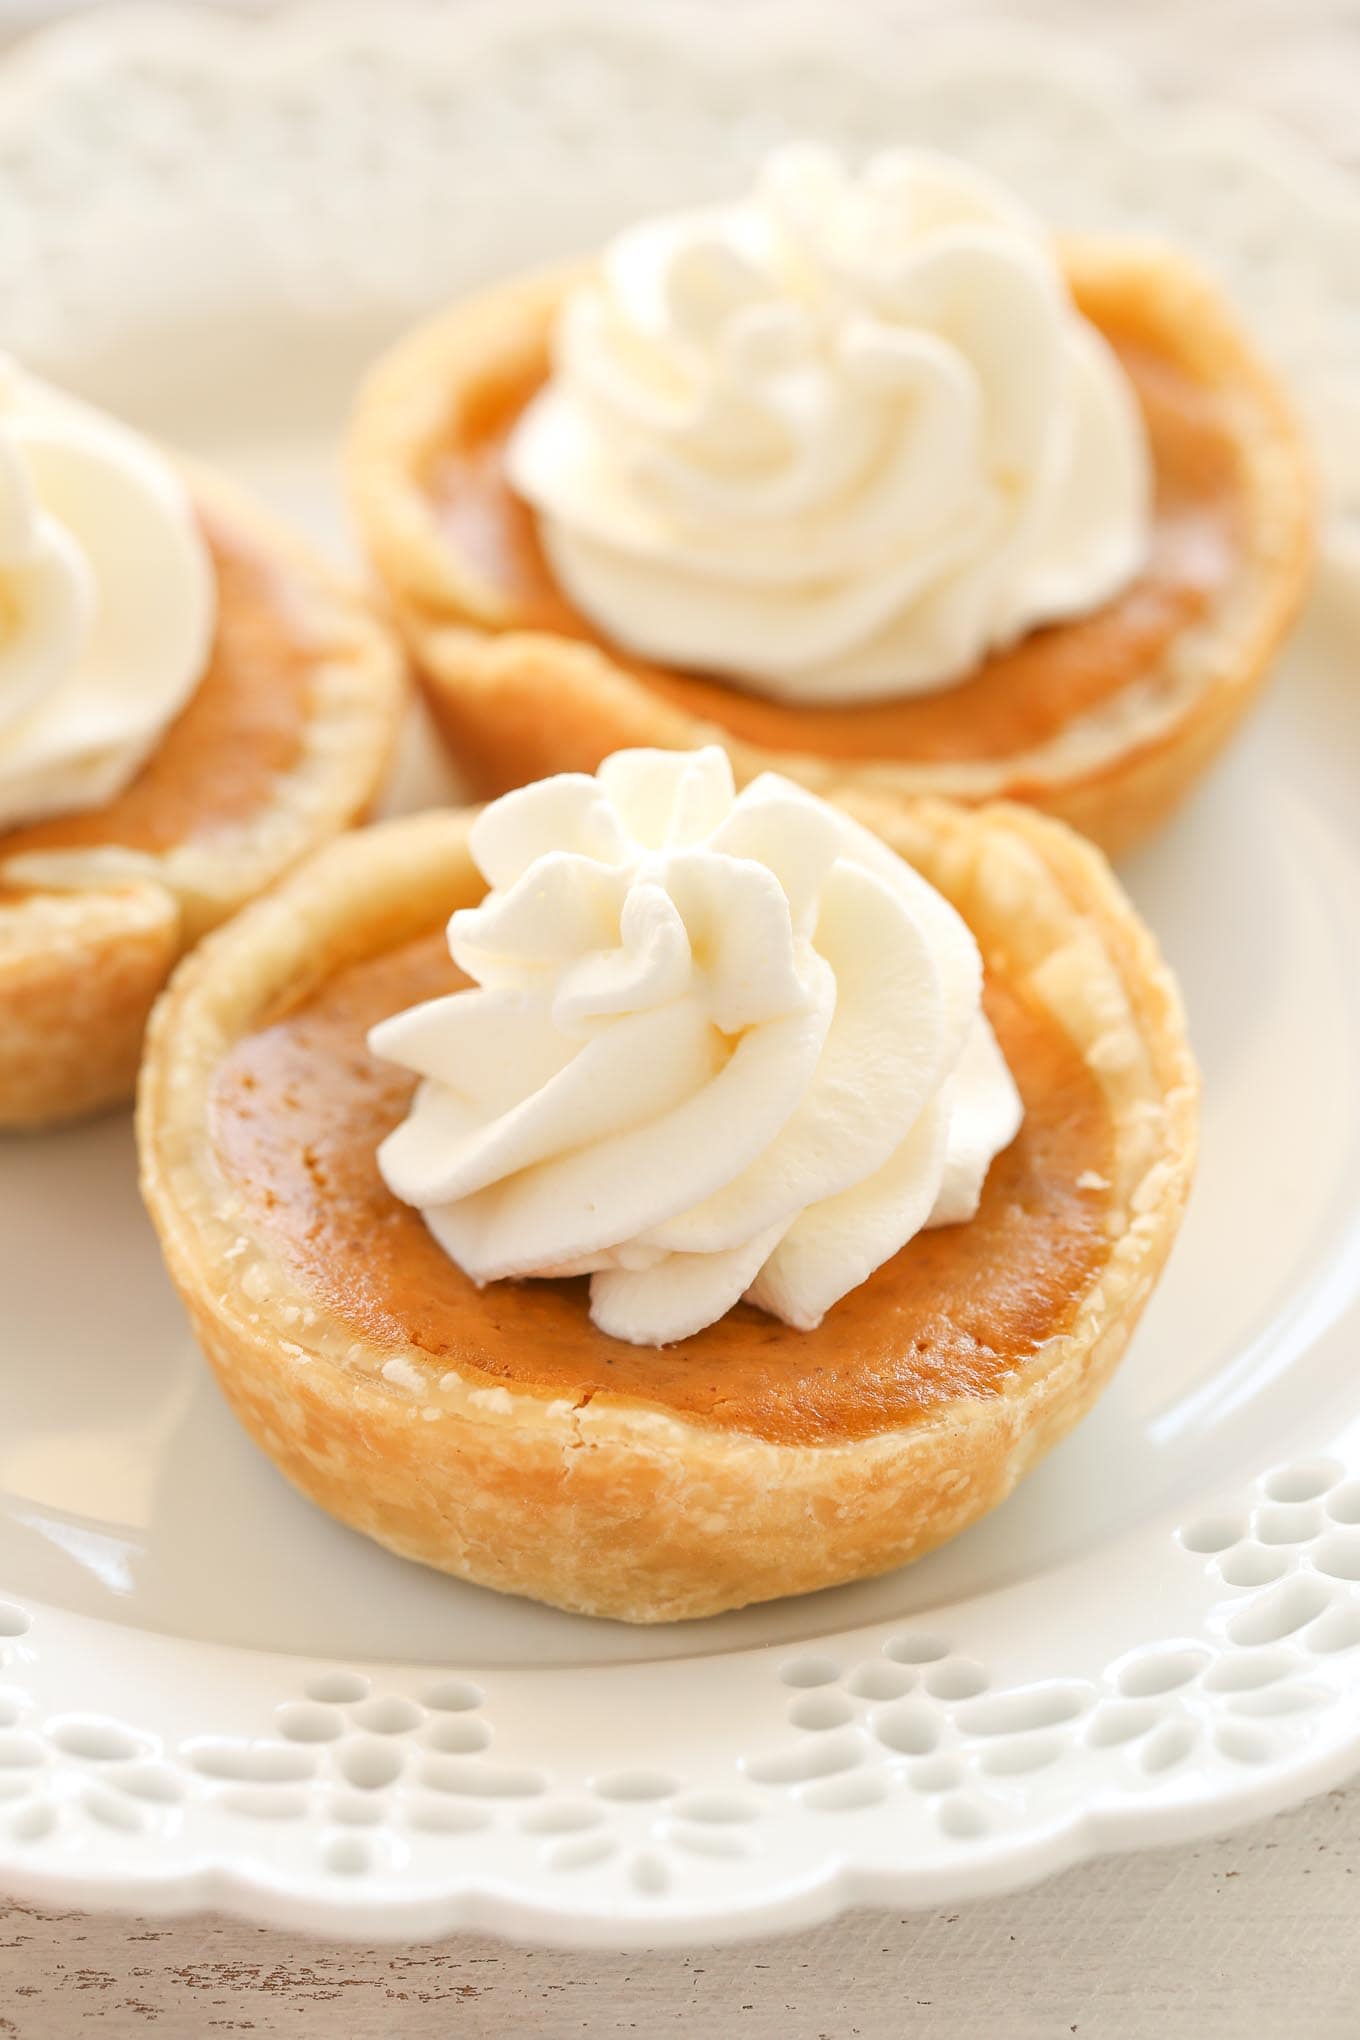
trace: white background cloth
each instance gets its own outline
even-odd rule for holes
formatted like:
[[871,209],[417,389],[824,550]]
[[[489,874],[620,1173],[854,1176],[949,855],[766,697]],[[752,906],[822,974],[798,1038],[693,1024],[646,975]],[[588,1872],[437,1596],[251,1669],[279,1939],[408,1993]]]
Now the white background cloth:
[[[155,2030],[174,2040],[221,2034],[355,2040],[490,2040],[490,2036],[657,2035],[684,2029],[732,2040],[1063,2040],[1360,2040],[1360,1787],[1208,1844],[1085,1865],[1029,1893],[909,1917],[865,1912],[793,1938],[714,1950],[603,1955],[511,1948],[477,1936],[409,1948],[348,1947],[214,1919],[130,1922],[0,1904],[0,2036],[15,2040],[69,2040],[97,2028],[102,2040],[132,2040]],[[1004,19],[1033,22],[1097,41],[1165,90],[1226,97],[1282,118],[1360,170],[1360,0],[1010,0]],[[67,8],[36,0],[0,0],[0,38]],[[834,0],[897,18],[941,17],[933,0]],[[953,0],[949,20],[996,17],[999,9]],[[782,0],[742,0],[770,11]]]

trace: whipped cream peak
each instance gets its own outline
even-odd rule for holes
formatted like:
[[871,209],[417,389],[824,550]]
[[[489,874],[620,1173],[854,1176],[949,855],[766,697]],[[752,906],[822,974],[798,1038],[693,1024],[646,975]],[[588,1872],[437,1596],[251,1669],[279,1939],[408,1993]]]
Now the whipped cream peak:
[[981,956],[956,911],[898,856],[835,809],[773,773],[736,792],[727,755],[712,747],[692,754],[641,750],[614,754],[594,777],[569,773],[513,792],[488,807],[472,826],[471,851],[490,888],[481,903],[451,917],[450,954],[475,985],[393,1016],[370,1031],[371,1050],[421,1078],[408,1115],[379,1148],[380,1169],[394,1194],[421,1210],[436,1240],[474,1281],[589,1274],[593,1320],[613,1336],[648,1345],[690,1337],[743,1298],[805,1329],[927,1224],[957,1222],[975,1211],[989,1164],[1019,1127],[1021,1102],[981,1009]]
[[745,200],[635,225],[607,248],[596,274],[569,294],[557,325],[552,376],[521,417],[508,447],[511,482],[534,509],[552,568],[581,610],[630,651],[797,701],[864,700],[948,686],[1033,625],[1093,610],[1125,586],[1147,557],[1150,465],[1135,399],[1111,348],[1075,308],[1043,225],[990,179],[942,155],[889,150],[854,178],[829,151],[799,146],[773,155]]
[[169,463],[137,434],[31,377],[0,356],[0,829],[102,804],[128,784],[195,687],[208,658],[215,612],[215,580],[187,493]]

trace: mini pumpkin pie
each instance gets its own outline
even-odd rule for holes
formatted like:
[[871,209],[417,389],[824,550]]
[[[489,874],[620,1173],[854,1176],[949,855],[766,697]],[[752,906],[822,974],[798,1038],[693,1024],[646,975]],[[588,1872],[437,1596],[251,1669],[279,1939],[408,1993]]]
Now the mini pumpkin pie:
[[148,1011],[184,949],[366,809],[384,773],[404,693],[399,651],[365,605],[250,502],[199,470],[183,476],[147,442],[113,420],[0,362],[0,1127],[31,1126],[88,1112],[131,1095]]
[[1097,851],[1023,807],[861,802],[857,817],[770,773],[737,794],[724,751],[632,751],[509,794],[479,814],[444,812],[388,823],[337,843],[200,947],[174,978],[150,1029],[138,1114],[144,1192],[172,1274],[232,1408],[303,1493],[394,1551],[484,1585],[583,1612],[645,1622],[691,1617],[875,1574],[913,1559],[988,1511],[1092,1403],[1117,1362],[1174,1238],[1193,1164],[1197,1085],[1174,984]]
[[1114,239],[1053,240],[1008,194],[952,160],[895,150],[853,179],[824,151],[781,151],[744,202],[645,223],[617,238],[597,264],[511,281],[449,311],[402,341],[368,378],[352,429],[348,463],[356,515],[450,746],[480,794],[558,769],[590,770],[616,746],[724,743],[742,780],[774,767],[817,790],[1026,800],[1061,816],[1110,849],[1130,844],[1172,808],[1246,710],[1301,600],[1312,552],[1310,470],[1287,402],[1213,285],[1169,248]]

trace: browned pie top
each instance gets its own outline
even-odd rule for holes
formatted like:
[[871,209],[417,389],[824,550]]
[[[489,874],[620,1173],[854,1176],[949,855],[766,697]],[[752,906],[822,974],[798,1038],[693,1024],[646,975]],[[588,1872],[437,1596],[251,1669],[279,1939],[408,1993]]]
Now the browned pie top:
[[505,473],[505,447],[514,423],[546,373],[546,360],[530,381],[496,391],[434,463],[426,483],[450,540],[512,607],[518,627],[549,630],[602,645],[618,663],[673,704],[761,748],[843,758],[967,762],[1008,757],[1037,746],[1156,667],[1172,640],[1202,613],[1233,572],[1241,551],[1243,483],[1225,399],[1147,335],[1105,328],[1131,380],[1148,432],[1155,472],[1152,553],[1145,571],[1120,597],[1084,618],[1035,630],[1010,649],[988,657],[969,678],[940,692],[855,705],[810,706],[773,701],[729,682],[649,665],[612,645],[571,605],[543,557],[534,513],[511,489]]
[[996,1394],[1044,1341],[1063,1330],[1110,1251],[1103,1196],[1082,1181],[1107,1176],[1113,1134],[1100,1089],[1070,1041],[1042,1008],[993,979],[986,1005],[1026,1105],[1021,1133],[990,1169],[979,1213],[971,1223],[922,1233],[831,1311],[816,1332],[796,1332],[746,1304],[693,1338],[657,1351],[614,1341],[589,1323],[585,1280],[501,1282],[479,1291],[436,1244],[420,1216],[385,1189],[374,1158],[377,1144],[405,1113],[415,1080],[367,1053],[365,1032],[378,1018],[462,985],[440,934],[342,969],[294,1011],[242,1039],[220,1066],[210,1101],[210,1125],[219,1166],[245,1197],[249,1215],[305,1288],[362,1335],[418,1349],[438,1371],[452,1366],[546,1395],[644,1402],[721,1427],[784,1443],[836,1442],[911,1423],[956,1396]]
[[197,688],[143,768],[121,794],[100,807],[0,833],[0,860],[32,851],[114,844],[155,853],[246,819],[269,800],[276,781],[297,763],[318,646],[287,570],[267,551],[224,518],[200,512],[200,521],[217,577],[217,620],[210,660]]

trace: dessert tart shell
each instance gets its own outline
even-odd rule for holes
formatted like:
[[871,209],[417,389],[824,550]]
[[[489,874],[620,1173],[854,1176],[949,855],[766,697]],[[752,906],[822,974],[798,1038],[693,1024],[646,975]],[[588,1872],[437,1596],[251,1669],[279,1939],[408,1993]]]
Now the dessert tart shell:
[[404,660],[392,635],[359,592],[342,582],[295,536],[217,476],[192,467],[185,474],[201,519],[254,559],[270,587],[265,628],[282,632],[291,659],[302,662],[305,699],[287,768],[269,775],[249,809],[171,840],[99,841],[101,810],[0,833],[0,1130],[33,1127],[77,1117],[131,1098],[150,1009],[183,952],[305,856],[368,811],[388,769],[406,696]]
[[[906,1421],[859,1409],[840,1435],[803,1436],[685,1409],[636,1387],[651,1355],[632,1347],[628,1388],[562,1392],[526,1341],[511,1379],[390,1334],[301,1267],[224,1161],[214,1133],[215,1087],[233,1051],[313,1001],[341,974],[428,934],[484,890],[468,851],[469,812],[445,812],[392,822],[340,840],[202,944],[178,971],[152,1018],[139,1092],[138,1129],[143,1191],[172,1275],[229,1403],[257,1443],[312,1501],[396,1552],[480,1584],[580,1612],[643,1623],[688,1618],[881,1573],[922,1555],[990,1510],[1091,1405],[1116,1365],[1176,1234],[1197,1145],[1197,1079],[1174,983],[1099,854],[1066,829],[1022,807],[860,801],[853,809],[954,901],[976,932],[990,975],[1042,1009],[1100,1095],[1108,1161],[1096,1185],[1102,1250],[1053,1331],[980,1394],[941,1387]],[[517,1324],[517,1293],[547,1285],[468,1286],[468,1307]],[[779,1342],[808,1337],[741,1308]],[[704,1336],[720,1356],[724,1321]]]
[[[855,790],[905,797],[1026,801],[1065,820],[1114,853],[1150,833],[1181,800],[1249,708],[1305,595],[1314,548],[1312,468],[1287,398],[1215,286],[1183,256],[1161,244],[1095,237],[1063,240],[1063,264],[1077,305],[1107,334],[1134,332],[1211,401],[1234,467],[1232,562],[1200,611],[1175,630],[1130,680],[1033,742],[979,756],[837,755],[818,749],[817,711],[806,715],[807,741],[755,742],[701,709],[722,696],[697,689],[697,706],[653,685],[577,616],[570,636],[544,628],[531,607],[450,526],[430,482],[443,454],[499,406],[523,401],[545,374],[553,319],[580,266],[512,280],[450,310],[407,336],[371,372],[358,402],[346,457],[351,501],[367,551],[385,588],[440,727],[473,792],[482,797],[560,769],[591,771],[612,749],[643,744],[680,748],[723,742],[741,781],[773,767],[829,797]],[[1062,624],[1036,635],[1062,639]]]

